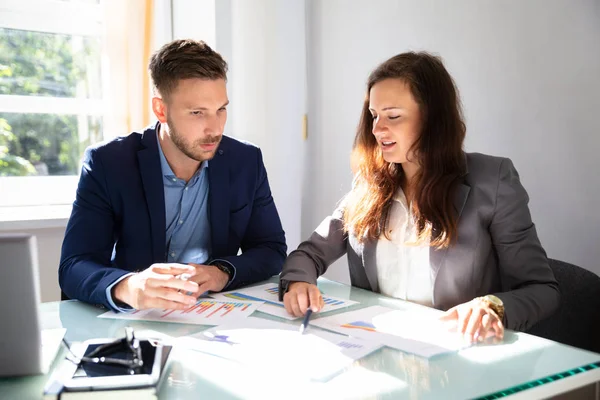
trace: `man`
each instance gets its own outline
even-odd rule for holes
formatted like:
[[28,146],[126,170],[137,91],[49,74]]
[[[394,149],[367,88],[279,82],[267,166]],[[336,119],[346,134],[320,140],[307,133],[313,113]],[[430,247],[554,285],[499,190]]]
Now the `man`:
[[268,278],[280,272],[286,255],[285,237],[271,193],[259,148],[222,135],[227,116],[226,61],[202,41],[177,40],[164,46],[152,56],[149,67],[154,87],[152,109],[159,122],[145,130],[87,149],[75,200],[63,243],[59,275],[60,286],[66,296],[120,311],[151,308],[183,309],[194,303],[203,292],[231,289]]

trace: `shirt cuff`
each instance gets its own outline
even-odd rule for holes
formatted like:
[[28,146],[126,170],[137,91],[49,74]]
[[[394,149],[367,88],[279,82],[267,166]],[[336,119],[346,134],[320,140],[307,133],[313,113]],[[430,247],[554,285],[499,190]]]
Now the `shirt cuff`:
[[229,281],[221,291],[225,291],[230,285],[234,280],[236,276],[236,269],[234,265],[230,262],[226,260],[222,259],[214,259],[208,264],[221,263],[225,263],[229,266],[231,267],[232,273],[229,278]]
[[113,310],[113,311],[125,313],[133,312],[135,309],[123,303],[125,307],[117,306],[112,296],[112,288],[117,284],[126,278],[134,274],[133,272],[128,274],[124,275],[107,287],[106,292],[106,296],[109,304]]

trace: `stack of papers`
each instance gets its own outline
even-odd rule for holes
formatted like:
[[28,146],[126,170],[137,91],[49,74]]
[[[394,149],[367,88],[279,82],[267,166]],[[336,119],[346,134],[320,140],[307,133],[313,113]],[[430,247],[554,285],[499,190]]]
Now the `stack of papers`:
[[[386,346],[427,358],[463,349],[470,346],[461,335],[449,332],[436,316],[426,313],[397,310],[378,305],[325,317],[314,316],[310,323],[308,332],[303,335],[299,333],[297,326],[256,318],[248,318],[255,310],[291,320],[297,319],[287,314],[282,302],[278,301],[278,288],[276,284],[270,283],[253,287],[211,295],[215,298],[200,298],[195,305],[181,311],[156,309],[137,311],[126,313],[107,312],[98,317],[102,318],[170,322],[220,326],[187,338],[183,341],[191,348],[250,365],[266,368],[284,352],[293,365],[285,368],[308,369],[311,379],[321,379],[382,346]],[[322,312],[337,310],[358,303],[324,295],[325,305]],[[315,327],[338,333],[326,332]]]

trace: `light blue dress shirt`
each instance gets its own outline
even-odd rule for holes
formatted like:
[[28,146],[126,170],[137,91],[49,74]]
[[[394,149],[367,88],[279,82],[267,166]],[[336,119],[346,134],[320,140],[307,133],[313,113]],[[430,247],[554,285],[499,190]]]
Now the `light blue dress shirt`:
[[211,249],[211,234],[208,210],[208,196],[209,192],[208,177],[208,162],[204,161],[196,173],[187,183],[183,180],[176,177],[172,171],[161,149],[160,154],[163,177],[166,218],[166,260],[170,263],[189,263],[204,264],[209,260]]
[[[204,161],[191,179],[187,182],[175,176],[165,157],[157,134],[158,146],[163,180],[165,203],[166,225],[166,259],[168,263],[186,263],[206,264],[210,257],[211,249],[211,233],[208,209],[208,196],[209,192],[208,173],[208,161]],[[124,308],[116,305],[112,297],[112,289],[118,282],[133,274],[127,274],[116,281],[107,288],[106,293],[109,303],[115,310],[123,312],[132,311],[130,307]]]

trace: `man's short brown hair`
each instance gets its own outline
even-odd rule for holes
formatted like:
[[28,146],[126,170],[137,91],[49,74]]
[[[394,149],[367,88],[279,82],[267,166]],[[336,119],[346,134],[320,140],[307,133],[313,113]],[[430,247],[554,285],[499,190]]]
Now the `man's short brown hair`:
[[227,64],[220,54],[215,51],[204,42],[188,39],[179,39],[166,44],[153,54],[150,60],[149,69],[155,90],[166,100],[178,84],[179,80],[195,78],[211,80],[224,79],[225,81],[228,68]]

